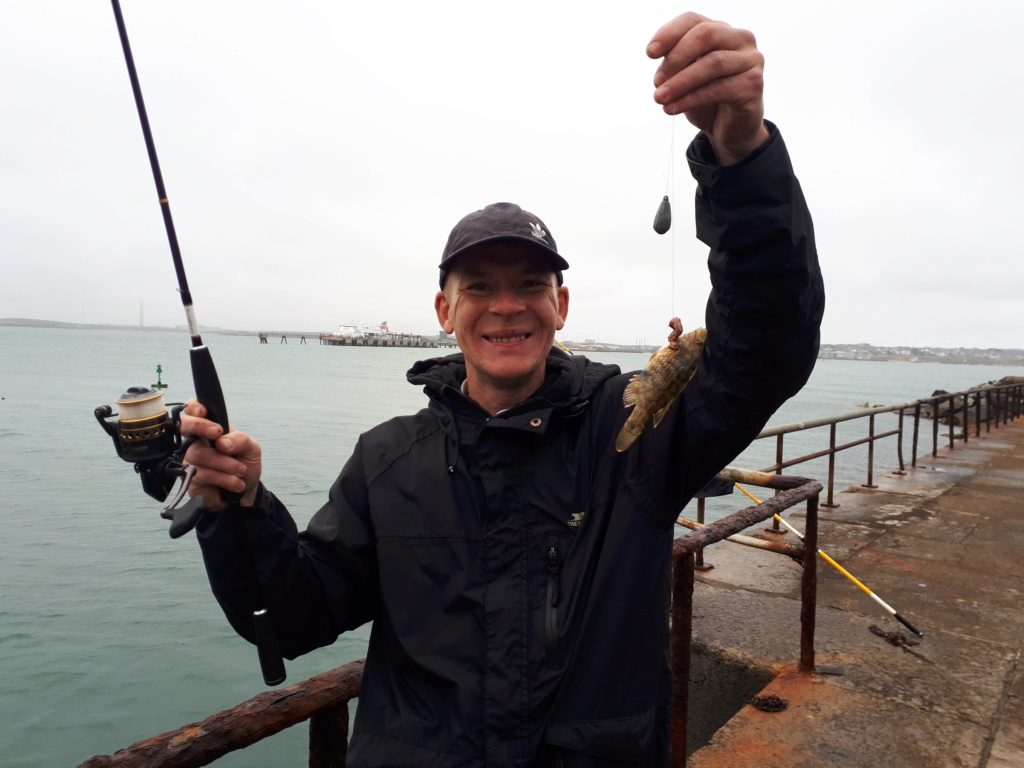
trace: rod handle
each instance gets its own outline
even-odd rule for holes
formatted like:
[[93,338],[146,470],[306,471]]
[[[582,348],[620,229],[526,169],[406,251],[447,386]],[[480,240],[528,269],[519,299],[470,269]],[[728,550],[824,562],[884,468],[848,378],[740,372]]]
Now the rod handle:
[[[209,348],[204,345],[190,347],[190,360],[196,399],[207,409],[207,418],[221,426],[224,434],[229,432],[229,423],[223,391],[219,379]],[[243,494],[220,489],[221,497],[228,503],[239,500]]]
[[[196,397],[206,409],[208,418],[221,426],[225,434],[230,431],[223,391],[209,350],[204,344],[190,348],[191,364]],[[266,607],[253,611],[253,626],[259,661],[265,684],[269,686],[277,686],[285,680],[286,672],[276,633]],[[256,570],[251,560],[252,556],[242,520],[236,517],[236,523],[254,585],[254,594],[259,601]],[[244,495],[220,489],[221,497],[229,503],[238,501]]]
[[275,631],[271,622],[270,616],[266,609],[261,609],[253,612],[253,623],[257,649],[262,675],[267,686],[277,686],[286,680],[286,671]]

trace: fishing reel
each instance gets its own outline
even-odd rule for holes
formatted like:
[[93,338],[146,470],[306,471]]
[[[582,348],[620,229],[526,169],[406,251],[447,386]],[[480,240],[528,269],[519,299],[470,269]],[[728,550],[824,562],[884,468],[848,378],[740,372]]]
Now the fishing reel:
[[175,539],[185,534],[197,524],[204,510],[202,497],[194,497],[182,507],[177,506],[185,496],[196,468],[184,465],[183,458],[190,445],[198,438],[193,437],[183,440],[180,433],[180,414],[185,407],[184,403],[163,404],[163,393],[155,389],[142,386],[132,386],[114,403],[121,411],[115,414],[110,405],[101,405],[94,410],[94,415],[102,428],[112,438],[116,454],[123,460],[134,464],[135,471],[139,474],[145,493],[161,502],[165,500],[178,479],[182,479],[181,486],[169,505],[160,511],[161,518],[171,520],[170,536]]

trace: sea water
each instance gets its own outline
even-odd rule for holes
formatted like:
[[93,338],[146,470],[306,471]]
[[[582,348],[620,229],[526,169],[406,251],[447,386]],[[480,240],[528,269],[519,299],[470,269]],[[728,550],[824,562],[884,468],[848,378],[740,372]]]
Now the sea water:
[[[160,504],[144,494],[131,465],[121,461],[92,414],[97,405],[110,404],[129,386],[155,384],[159,364],[167,403],[188,399],[191,391],[187,333],[0,327],[0,763],[15,768],[70,766],[234,706],[264,690],[254,648],[233,633],[211,595],[193,534],[171,541],[158,514]],[[318,341],[259,344],[255,337],[205,335],[222,380],[232,424],[253,434],[264,445],[264,481],[288,504],[301,528],[326,498],[326,492],[360,433],[390,416],[417,411],[426,402],[421,390],[406,383],[404,374],[414,361],[443,350],[319,346]],[[859,403],[900,404],[942,389],[955,392],[1006,375],[1021,375],[1020,368],[821,360],[807,386],[770,421],[777,424],[849,412]],[[221,767],[278,768],[307,764],[307,727],[301,725],[217,762]],[[364,656],[369,631],[365,627],[287,665],[289,684]],[[838,489],[865,480],[866,447],[840,455]],[[786,436],[787,458],[827,448],[828,430]],[[757,442],[734,464],[757,470],[774,462],[775,440]],[[647,355],[620,353],[599,356],[629,371],[643,366]],[[896,467],[894,444],[876,449],[876,474]],[[796,467],[789,472],[824,479],[824,464]],[[864,420],[843,426],[849,441],[867,435]],[[719,502],[731,511],[749,505],[737,496]],[[895,427],[895,416],[878,417],[877,432]]]

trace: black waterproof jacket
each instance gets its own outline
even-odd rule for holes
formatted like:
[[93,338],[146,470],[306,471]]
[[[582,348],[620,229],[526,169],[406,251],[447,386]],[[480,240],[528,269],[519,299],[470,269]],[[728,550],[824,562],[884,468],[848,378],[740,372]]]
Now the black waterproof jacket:
[[[521,404],[492,418],[459,391],[466,372],[461,354],[418,363],[408,375],[430,398],[427,410],[388,421],[364,434],[307,531],[299,533],[284,507],[267,491],[256,508],[242,511],[255,555],[262,591],[288,658],[333,642],[340,633],[372,620],[370,644],[348,758],[354,768],[365,766],[668,766],[671,761],[669,735],[668,571],[674,519],[691,496],[748,444],[777,407],[806,381],[816,356],[823,299],[810,219],[781,138],[775,130],[764,148],[737,166],[716,167],[707,144],[697,140],[687,155],[698,184],[697,235],[710,246],[713,289],[707,309],[708,342],[696,377],[656,430],[650,427],[626,453],[616,453],[613,442],[627,415],[621,398],[629,377],[612,367],[553,351],[542,390]],[[239,573],[236,540],[223,516],[206,515],[198,530],[213,589],[236,631],[251,639],[249,586]]]

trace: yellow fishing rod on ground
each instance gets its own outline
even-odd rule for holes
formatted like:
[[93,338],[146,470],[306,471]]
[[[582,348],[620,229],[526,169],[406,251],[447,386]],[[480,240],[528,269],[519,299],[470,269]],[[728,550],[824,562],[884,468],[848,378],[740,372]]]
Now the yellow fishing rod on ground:
[[[901,623],[919,637],[923,637],[923,633],[914,626],[889,605],[879,597],[820,548],[815,551],[826,561],[857,586]],[[805,542],[805,537],[801,533],[778,514],[774,514],[773,517],[801,540]],[[734,484],[737,488],[756,503],[761,504],[762,502],[737,483]]]

